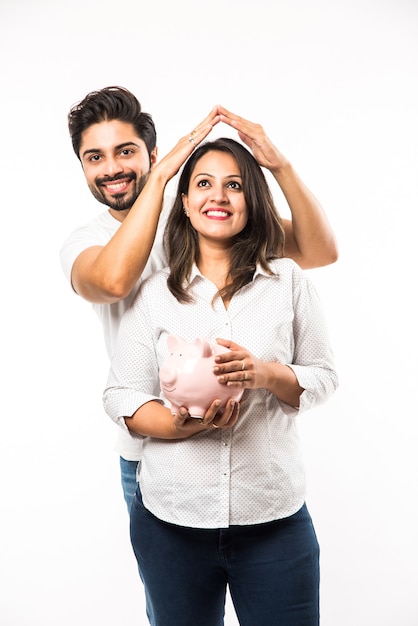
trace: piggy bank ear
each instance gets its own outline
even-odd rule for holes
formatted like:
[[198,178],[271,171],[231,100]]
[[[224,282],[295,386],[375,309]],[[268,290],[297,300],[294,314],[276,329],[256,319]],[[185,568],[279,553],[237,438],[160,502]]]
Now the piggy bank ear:
[[195,346],[196,344],[199,354],[203,357],[207,357],[212,356],[213,352],[210,344],[207,340],[201,339],[196,339],[195,342]]
[[170,352],[175,352],[178,347],[184,343],[184,340],[179,337],[175,335],[168,335],[167,338],[167,344]]

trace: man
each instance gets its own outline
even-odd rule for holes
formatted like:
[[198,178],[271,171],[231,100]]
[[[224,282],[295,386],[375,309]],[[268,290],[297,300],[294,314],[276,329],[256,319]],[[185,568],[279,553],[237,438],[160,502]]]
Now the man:
[[[261,126],[240,118],[220,106],[215,106],[207,117],[187,136],[182,138],[169,154],[157,164],[156,132],[151,116],[141,111],[141,105],[133,94],[121,87],[109,87],[90,93],[68,113],[69,128],[74,150],[81,163],[88,186],[96,199],[107,207],[107,211],[71,233],[61,248],[60,255],[62,267],[75,292],[92,304],[102,322],[107,351],[111,357],[121,317],[129,306],[142,280],[165,265],[162,236],[170,203],[164,200],[165,185],[178,171],[184,161],[220,121],[236,129],[241,140],[249,146],[259,163],[270,170],[280,186],[291,211],[293,221],[285,220],[285,256],[291,257],[305,269],[326,265],[336,261],[338,254],[334,235],[321,206],[284,157],[270,142]],[[118,447],[124,496],[129,510],[136,488],[136,471],[141,452],[141,442],[119,429]]]

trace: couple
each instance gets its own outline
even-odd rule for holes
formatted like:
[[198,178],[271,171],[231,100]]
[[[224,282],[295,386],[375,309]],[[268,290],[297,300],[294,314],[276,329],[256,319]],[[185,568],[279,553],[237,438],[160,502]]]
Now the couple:
[[[215,626],[222,624],[227,583],[241,624],[318,624],[319,573],[317,540],[305,502],[304,480],[295,422],[298,414],[326,400],[338,384],[321,308],[313,286],[289,255],[299,261],[286,247],[288,225],[279,218],[260,165],[270,167],[293,210],[316,202],[285,160],[267,138],[262,128],[217,107],[152,170],[137,197],[150,215],[151,230],[155,235],[166,183],[183,167],[174,203],[166,224],[162,254],[167,256],[168,269],[150,272],[123,318],[113,352],[112,364],[104,400],[106,410],[131,441],[144,441],[140,481],[131,509],[131,538],[146,592],[148,612],[151,624]],[[189,418],[186,407],[173,417],[159,393],[158,369],[167,354],[166,335],[173,333],[193,341],[197,336],[218,341],[229,350],[218,358],[214,374],[223,385],[245,389],[240,403],[231,402],[220,416],[215,397],[202,422]],[[132,181],[138,186],[138,177],[131,179],[129,166],[121,167],[120,161],[142,146],[132,132],[121,138],[124,122],[107,118],[89,128],[93,134],[102,125],[118,125],[120,155],[98,147],[85,130],[79,152],[90,188],[115,218],[125,211],[119,233],[130,217],[134,206],[124,202]],[[102,255],[105,245],[87,248],[72,275],[75,291],[96,304],[100,299],[93,287],[88,294],[87,266],[89,257],[101,277],[111,256]],[[220,120],[237,129],[242,142],[251,147],[253,155],[241,143],[228,138],[201,143]],[[138,280],[140,265],[133,251],[126,264],[129,294]],[[117,303],[124,289],[109,295],[107,304]],[[105,160],[109,173],[103,175],[99,169]]]

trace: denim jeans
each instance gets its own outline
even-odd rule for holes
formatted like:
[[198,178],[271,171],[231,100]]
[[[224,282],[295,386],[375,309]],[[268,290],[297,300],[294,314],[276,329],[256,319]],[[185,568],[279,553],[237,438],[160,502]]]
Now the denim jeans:
[[127,503],[128,513],[130,513],[133,499],[137,488],[137,473],[138,461],[130,461],[120,457],[121,482],[126,505]]
[[223,626],[227,584],[240,626],[319,626],[319,547],[310,515],[305,504],[296,514],[282,520],[251,526],[232,526],[226,529],[207,530],[182,527],[163,522],[155,517],[143,505],[141,495],[138,487],[131,511],[131,541],[146,590],[147,610],[151,626]]

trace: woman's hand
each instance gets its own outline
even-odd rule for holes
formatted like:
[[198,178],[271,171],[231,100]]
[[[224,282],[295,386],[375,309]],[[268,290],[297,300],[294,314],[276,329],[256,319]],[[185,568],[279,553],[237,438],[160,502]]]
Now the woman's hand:
[[217,108],[221,121],[236,129],[240,138],[251,150],[259,165],[267,168],[273,173],[277,173],[288,165],[288,161],[273,144],[267,136],[261,124],[253,123],[232,113],[220,105]]
[[285,364],[274,362],[265,362],[255,357],[241,346],[229,340],[217,339],[217,343],[231,350],[216,356],[214,371],[219,382],[230,387],[242,387],[249,389],[265,388],[272,393],[280,400],[295,408],[299,407],[299,399],[304,390],[299,384],[297,377],[292,368]]
[[236,424],[239,413],[239,404],[234,398],[230,398],[223,409],[219,399],[214,400],[206,412],[203,418],[192,418],[186,407],[180,407],[176,414],[172,414],[169,408],[163,405],[158,401],[152,400],[144,404],[130,417],[125,416],[125,423],[130,431],[144,437],[173,440],[174,439],[185,439],[205,430],[220,429],[230,429]]
[[239,413],[239,403],[232,398],[227,403],[224,408],[220,409],[220,401],[216,400],[210,405],[203,418],[191,418],[186,407],[180,407],[177,413],[173,418],[173,427],[178,431],[179,438],[186,438],[206,429],[231,429],[236,424]]
[[262,368],[263,362],[256,358],[241,346],[229,340],[217,339],[217,343],[230,350],[215,357],[216,366],[214,368],[214,372],[219,382],[228,386],[251,388],[255,389],[265,386],[263,377]]

